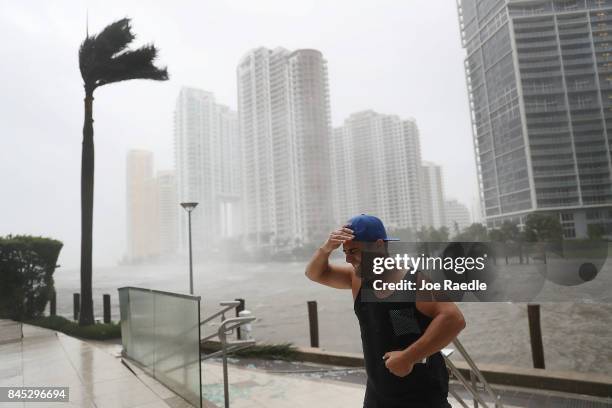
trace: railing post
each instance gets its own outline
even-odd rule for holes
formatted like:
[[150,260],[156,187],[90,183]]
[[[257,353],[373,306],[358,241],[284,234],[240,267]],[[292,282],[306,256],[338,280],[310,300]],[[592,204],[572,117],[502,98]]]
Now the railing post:
[[308,301],[308,311],[310,334],[310,343],[311,347],[319,347],[319,339],[318,320],[317,301]]
[[[470,370],[469,375],[470,373],[470,378],[471,384],[473,388],[477,393],[478,391],[477,386],[477,382],[475,372],[474,374],[473,370]],[[478,408],[479,406],[478,401],[475,399],[473,399],[473,406],[474,408]]]
[[110,294],[103,294],[103,322],[107,324],[112,322],[111,321],[111,301]]
[[540,321],[540,305],[529,304],[527,305],[528,311],[528,315],[529,329],[533,363],[534,368],[538,368],[545,369],[544,354]]
[[54,288],[53,288],[50,294],[50,316],[56,316],[56,292]]
[[80,302],[80,293],[74,293],[73,296],[73,318],[76,322],[77,321],[79,320]]
[[[240,304],[236,307],[235,312],[236,310],[236,317],[239,317],[240,312],[245,310],[245,300],[241,298],[237,298],[234,300],[240,302]],[[241,328],[237,326],[237,339],[241,341],[242,337]]]

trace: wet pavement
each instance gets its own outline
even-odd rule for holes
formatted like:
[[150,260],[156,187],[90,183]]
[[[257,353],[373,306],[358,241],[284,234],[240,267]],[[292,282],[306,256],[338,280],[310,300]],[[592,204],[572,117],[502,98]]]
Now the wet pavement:
[[[54,331],[26,325],[23,326],[23,339],[19,328],[7,321],[1,321],[0,328],[5,335],[0,347],[0,387],[69,387],[69,402],[0,402],[1,408],[26,407],[43,408],[52,407],[141,408],[156,408],[173,407],[171,403],[177,401],[177,397],[160,384],[147,377],[139,377],[122,364],[121,360],[104,350],[86,342]],[[12,333],[9,339],[8,333]]]
[[[184,400],[130,363],[124,365],[120,357],[121,345],[116,342],[83,341],[50,330],[24,325],[23,330],[24,338],[20,339],[20,331],[5,321],[0,321],[0,330],[5,335],[0,343],[0,387],[15,386],[70,386],[70,403],[29,402],[0,403],[0,407],[58,407],[62,406],[89,407],[153,408],[164,407],[180,408],[190,406]],[[334,408],[361,407],[364,393],[365,373],[363,369],[292,362],[230,358],[229,365],[230,399],[232,408],[292,408],[311,407]],[[612,400],[578,395],[507,387],[493,387],[501,395],[505,408],[612,408]],[[202,385],[205,408],[224,407],[222,365],[220,359],[203,362]],[[474,406],[466,391],[458,384],[452,383],[451,387],[470,407]],[[454,408],[463,406],[454,399],[448,398]],[[486,402],[493,401],[485,397]]]

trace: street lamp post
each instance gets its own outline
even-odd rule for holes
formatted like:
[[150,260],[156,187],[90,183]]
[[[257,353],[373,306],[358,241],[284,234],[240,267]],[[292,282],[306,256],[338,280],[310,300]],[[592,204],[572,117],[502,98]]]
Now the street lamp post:
[[191,222],[191,213],[199,203],[195,202],[185,202],[180,204],[188,213],[188,220],[189,242],[189,278],[190,294],[193,295],[193,273],[192,252],[192,245]]

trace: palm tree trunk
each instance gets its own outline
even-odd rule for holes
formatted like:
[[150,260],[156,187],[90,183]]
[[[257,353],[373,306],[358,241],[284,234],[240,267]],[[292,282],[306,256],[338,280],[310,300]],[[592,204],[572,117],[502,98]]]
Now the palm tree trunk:
[[92,110],[93,106],[93,90],[86,90],[86,95],[84,100],[85,112],[83,132],[81,176],[81,263],[80,267],[81,287],[81,298],[79,318],[79,325],[89,325],[94,324],[92,290],[92,257],[93,223],[94,176],[94,171],[93,114]]

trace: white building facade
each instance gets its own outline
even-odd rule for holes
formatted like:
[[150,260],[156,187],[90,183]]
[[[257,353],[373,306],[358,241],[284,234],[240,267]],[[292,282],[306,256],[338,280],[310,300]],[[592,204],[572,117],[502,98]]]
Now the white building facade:
[[444,186],[442,167],[434,163],[424,161],[422,164],[422,184],[423,224],[430,227],[439,228],[446,225]]
[[290,249],[308,243],[319,241],[327,234],[332,225],[331,183],[330,179],[329,142],[331,132],[328,87],[327,64],[320,51],[305,49],[292,52],[282,48],[273,49],[258,48],[248,52],[240,61],[237,70],[239,124],[243,166],[242,170],[243,226],[245,241],[249,247],[256,248]]
[[[240,203],[240,142],[238,137],[237,114],[228,107],[217,103],[213,94],[200,89],[183,87],[180,92],[176,104],[174,122],[175,161],[178,202],[197,202],[198,205],[192,214],[192,234],[194,250],[206,252],[211,250],[220,237],[239,235]],[[176,210],[179,215],[179,235],[180,247],[186,249],[188,242],[187,225],[187,214],[178,204]]]
[[352,216],[361,213],[371,214],[380,217],[388,228],[406,228],[419,229],[423,223],[423,215],[421,197],[421,162],[420,145],[418,128],[414,120],[402,120],[398,115],[386,115],[369,110],[352,114],[341,127],[334,129],[333,138],[331,143],[332,157],[334,215],[336,223],[342,223]]

